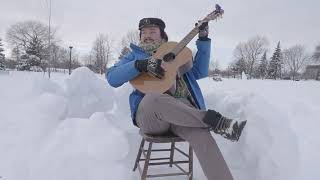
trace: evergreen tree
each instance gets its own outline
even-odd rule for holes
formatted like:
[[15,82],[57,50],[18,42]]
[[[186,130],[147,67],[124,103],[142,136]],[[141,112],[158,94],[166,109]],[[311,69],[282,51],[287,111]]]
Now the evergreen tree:
[[0,70],[5,70],[5,64],[4,63],[5,59],[5,55],[4,52],[3,54],[4,50],[2,42],[2,40],[0,37]]
[[16,67],[17,70],[22,71],[30,71],[30,69],[32,65],[30,63],[29,59],[29,55],[25,54],[23,54],[20,58],[20,59]]
[[5,70],[6,68],[3,61],[1,59],[0,61],[0,70]]
[[281,78],[281,71],[283,62],[282,61],[282,54],[280,46],[280,41],[279,41],[277,46],[269,64],[268,73],[269,77],[274,79]]
[[268,63],[267,58],[266,51],[265,51],[260,61],[260,63],[258,69],[258,73],[259,77],[263,79],[266,78],[267,74]]
[[244,59],[242,58],[240,59],[235,63],[235,67],[236,71],[240,74],[243,72],[247,73],[246,63]]
[[43,61],[42,63],[42,60],[45,56],[47,51],[45,50],[47,50],[44,44],[40,38],[34,37],[30,43],[26,46],[26,50],[25,51],[28,56],[28,64],[31,66],[36,66],[40,67],[44,70],[45,65]]

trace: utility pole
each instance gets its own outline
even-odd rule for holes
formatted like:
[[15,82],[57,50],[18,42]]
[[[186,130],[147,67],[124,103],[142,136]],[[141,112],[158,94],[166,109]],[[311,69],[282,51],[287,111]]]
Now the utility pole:
[[69,47],[70,51],[70,55],[69,66],[69,75],[71,75],[71,71],[72,59],[72,54],[71,56],[72,48],[74,47],[70,46]]
[[49,0],[49,36],[48,34],[49,42],[49,52],[48,67],[48,75],[50,79],[51,73],[51,0]]

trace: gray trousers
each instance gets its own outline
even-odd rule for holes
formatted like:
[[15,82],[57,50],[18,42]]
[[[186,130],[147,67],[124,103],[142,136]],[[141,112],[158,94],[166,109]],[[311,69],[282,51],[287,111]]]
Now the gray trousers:
[[138,109],[136,119],[138,125],[142,131],[147,134],[160,135],[170,130],[175,134],[189,142],[193,149],[208,180],[233,180],[231,173],[215,141],[211,135],[206,124],[202,120],[204,117],[206,112],[192,107],[188,102],[182,102],[167,94],[162,94],[153,93],[145,95],[145,96],[140,103]]

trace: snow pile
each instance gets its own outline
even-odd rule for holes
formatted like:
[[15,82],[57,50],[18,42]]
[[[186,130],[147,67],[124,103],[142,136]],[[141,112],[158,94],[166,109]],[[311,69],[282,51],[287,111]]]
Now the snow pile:
[[124,159],[128,153],[129,149],[127,139],[122,131],[111,124],[112,118],[107,112],[113,110],[114,92],[109,88],[107,88],[106,83],[97,77],[86,68],[79,68],[70,77],[65,79],[63,86],[49,80],[40,73],[27,73],[15,72],[11,75],[6,77],[0,77],[1,87],[0,100],[0,157],[1,161],[0,166],[0,174],[3,178],[16,180],[23,179],[27,180],[46,179],[69,179],[73,178],[81,180],[94,179],[106,179],[111,175],[117,179],[121,180],[128,179],[128,169],[120,161]]
[[103,112],[107,110],[111,110],[113,106],[115,101],[114,96],[115,98],[114,91],[107,86],[106,82],[100,79],[91,71],[87,67],[82,67],[73,71],[70,78],[66,80],[66,93],[65,95],[68,100],[68,117],[80,117],[87,118],[95,112]]
[[45,144],[41,147],[40,152],[31,164],[31,169],[29,179],[76,179],[85,180],[92,179],[103,180],[111,174],[116,179],[128,179],[127,170],[119,161],[123,159],[128,152],[128,143],[123,133],[109,123],[103,113],[95,113],[88,119],[78,119],[80,118],[67,119],[58,126],[54,133],[49,136]]
[[[74,71],[71,76],[60,74],[53,74],[49,81],[42,73],[14,72],[0,77],[0,176],[5,179],[16,180],[40,180],[44,179],[61,180],[73,179],[84,180],[114,179],[118,180],[139,179],[138,172],[132,173],[132,169],[140,141],[137,128],[132,125],[128,101],[128,96],[132,90],[129,84],[116,89],[109,87],[104,79],[99,75],[94,74],[86,68],[79,68]],[[312,81],[302,82],[285,81],[231,80],[226,79],[222,82],[217,83],[208,78],[200,81],[200,85],[203,91],[208,108],[217,110],[228,117],[248,120],[247,126],[239,142],[234,144],[218,135],[213,134],[236,180],[252,180],[314,179],[320,175],[317,168],[320,157],[317,151],[320,147],[320,139],[318,135],[319,114],[320,110],[319,93],[320,83]],[[205,179],[199,164],[196,159],[194,167],[194,179]],[[182,180],[184,177],[163,178]]]
[[320,103],[315,99],[320,99],[320,95],[318,91],[320,88],[320,83],[315,81],[296,82],[292,81],[254,80],[247,81],[235,80],[224,80],[223,83],[209,83],[206,79],[200,82],[205,95],[208,108],[216,109],[225,115],[237,119],[247,119],[248,123],[239,143],[235,144],[227,143],[217,135],[216,138],[221,149],[237,180],[239,179],[313,179],[319,175],[317,168],[320,157],[317,151],[320,146],[320,139],[316,134],[319,122]]
[[[217,136],[218,142],[222,148],[221,149],[225,156],[225,158],[233,171],[233,173],[237,179],[266,179],[293,179],[296,175],[296,173],[299,168],[299,156],[297,138],[295,134],[290,126],[288,117],[283,116],[283,114],[269,104],[263,98],[258,95],[252,94],[246,94],[231,92],[216,91],[218,92],[208,94],[206,98],[211,98],[215,100],[209,102],[208,106],[219,111],[220,112],[225,115],[237,119],[244,119],[248,120],[246,128],[241,138],[241,141],[235,144],[233,143],[226,143],[225,140]],[[245,172],[251,172],[256,172],[254,173],[242,173]]]

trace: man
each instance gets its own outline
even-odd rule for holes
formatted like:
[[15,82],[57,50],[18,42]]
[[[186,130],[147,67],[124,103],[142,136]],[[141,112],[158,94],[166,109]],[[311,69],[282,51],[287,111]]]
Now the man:
[[[163,94],[153,93],[147,94],[134,90],[129,97],[131,112],[133,123],[141,129],[145,134],[160,135],[170,131],[189,142],[193,148],[199,160],[201,166],[205,174],[209,180],[232,180],[233,178],[223,157],[215,141],[209,132],[212,131],[232,141],[238,141],[246,121],[239,122],[226,118],[219,113],[213,110],[206,110],[203,97],[200,89],[196,81],[197,80],[208,76],[208,69],[211,47],[211,41],[208,37],[208,23],[205,23],[199,27],[199,38],[196,43],[198,51],[193,62],[188,63],[180,68],[175,82],[171,89]],[[165,31],[165,24],[161,19],[155,18],[144,18],[139,22],[140,38],[140,42],[138,46],[133,44],[130,45],[132,51],[120,59],[121,60],[108,70],[106,77],[110,85],[114,87],[118,87],[133,79],[142,72],[149,72],[160,78],[164,77],[166,62],[162,61],[155,63],[151,56],[162,44],[168,41],[168,37]]]

